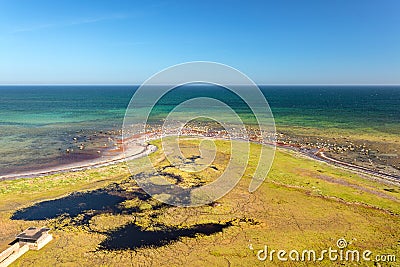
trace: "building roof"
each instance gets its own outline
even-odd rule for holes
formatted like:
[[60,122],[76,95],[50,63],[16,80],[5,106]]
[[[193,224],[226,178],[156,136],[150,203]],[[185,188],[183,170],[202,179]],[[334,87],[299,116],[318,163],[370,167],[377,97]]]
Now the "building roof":
[[17,239],[26,239],[36,241],[44,234],[51,230],[49,229],[51,228],[42,228],[30,227],[16,236]]

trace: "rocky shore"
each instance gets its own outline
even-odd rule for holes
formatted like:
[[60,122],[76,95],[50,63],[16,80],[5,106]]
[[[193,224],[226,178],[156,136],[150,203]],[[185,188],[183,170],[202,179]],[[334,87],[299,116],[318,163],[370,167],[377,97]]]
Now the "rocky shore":
[[[206,123],[192,122],[185,126],[179,134],[185,135],[200,136],[228,139],[226,138],[242,139],[269,144],[274,143],[280,147],[296,150],[317,159],[361,171],[366,170],[371,174],[381,174],[388,177],[400,177],[400,161],[397,153],[400,146],[388,146],[383,142],[356,139],[349,136],[333,136],[329,138],[318,136],[306,136],[285,132],[278,132],[274,134],[265,134],[268,140],[263,140],[258,129],[252,126],[246,126],[246,131],[237,130],[232,134],[227,133],[223,127],[217,123]],[[146,130],[139,133],[132,133],[129,137],[125,136],[124,145],[122,141],[122,130],[96,131],[89,133],[83,130],[71,135],[63,148],[59,148],[60,155],[57,163],[52,166],[46,166],[36,170],[5,174],[0,176],[0,180],[39,176],[59,172],[78,170],[116,163],[134,157],[140,157],[152,152],[155,148],[147,145],[146,141],[159,138],[163,136],[176,134],[175,129],[162,129],[161,123],[145,127]]]

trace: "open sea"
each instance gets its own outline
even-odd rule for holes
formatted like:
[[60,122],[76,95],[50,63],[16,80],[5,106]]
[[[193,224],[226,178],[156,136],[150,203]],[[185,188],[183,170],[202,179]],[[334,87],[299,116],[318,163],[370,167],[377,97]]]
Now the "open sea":
[[[133,86],[0,86],[0,175],[43,168],[100,157],[103,149],[113,147],[116,136],[120,133],[126,108],[137,87]],[[271,107],[277,128],[284,126],[316,127],[322,129],[337,128],[400,135],[400,86],[261,86],[262,91]],[[245,120],[251,120],[248,107],[235,95],[226,91],[226,89],[203,85],[180,88],[162,98],[154,111],[153,118],[161,120],[174,106],[187,99],[198,96],[206,96],[218,99],[230,105]],[[82,151],[78,147],[82,144],[86,147]],[[76,152],[66,154],[67,149]]]

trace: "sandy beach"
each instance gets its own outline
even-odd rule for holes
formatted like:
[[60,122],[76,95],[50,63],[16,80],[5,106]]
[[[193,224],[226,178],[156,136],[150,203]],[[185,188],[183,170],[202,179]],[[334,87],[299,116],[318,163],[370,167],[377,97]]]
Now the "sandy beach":
[[134,145],[130,144],[128,149],[121,149],[119,153],[118,152],[112,153],[106,153],[101,157],[94,159],[68,164],[26,172],[8,174],[0,176],[0,180],[8,180],[22,178],[30,178],[49,175],[52,174],[64,172],[79,171],[87,169],[96,168],[118,163],[128,160],[139,158],[147,155],[157,150],[156,146],[150,145]]
[[[117,148],[106,150],[101,157],[93,159],[80,161],[72,163],[30,171],[8,174],[0,176],[0,180],[8,180],[22,178],[30,178],[49,175],[57,173],[78,171],[106,166],[146,156],[156,151],[157,147],[147,144],[145,141],[155,140],[167,136],[159,131],[151,131],[146,133],[133,136],[124,140],[125,144],[124,146],[122,140],[117,141]],[[279,140],[274,144],[279,148],[292,150],[310,158],[343,168],[347,169],[361,175],[388,183],[400,184],[400,177],[396,174],[384,172],[383,171],[353,164],[345,160],[341,160],[333,157],[326,153],[326,149],[307,146],[301,142],[294,142],[290,141],[290,137],[285,137],[284,141]],[[184,133],[190,135],[201,136],[214,139],[229,139],[224,134],[213,132],[211,133],[201,132],[205,129],[196,129],[188,128]],[[251,142],[260,143],[256,137],[257,140],[250,140]],[[270,143],[260,142],[269,146]],[[276,134],[281,137],[284,135]]]

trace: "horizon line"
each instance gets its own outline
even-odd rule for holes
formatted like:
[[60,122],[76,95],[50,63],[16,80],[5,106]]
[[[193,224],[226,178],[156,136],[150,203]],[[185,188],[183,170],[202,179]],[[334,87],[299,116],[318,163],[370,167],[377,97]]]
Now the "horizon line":
[[[77,83],[45,83],[41,84],[37,83],[30,84],[26,83],[17,84],[19,83],[1,84],[0,82],[0,86],[140,86],[141,84],[118,83],[112,84],[114,83],[92,83],[94,84],[86,83],[81,84]],[[269,84],[263,83],[254,83],[258,86],[400,86],[400,84],[364,84],[346,83],[342,83],[335,84],[333,83],[317,84],[309,83],[311,84],[301,83],[294,83],[290,84],[280,83]],[[232,85],[243,85],[241,84],[229,84]],[[163,84],[166,85],[175,85],[173,84]]]

